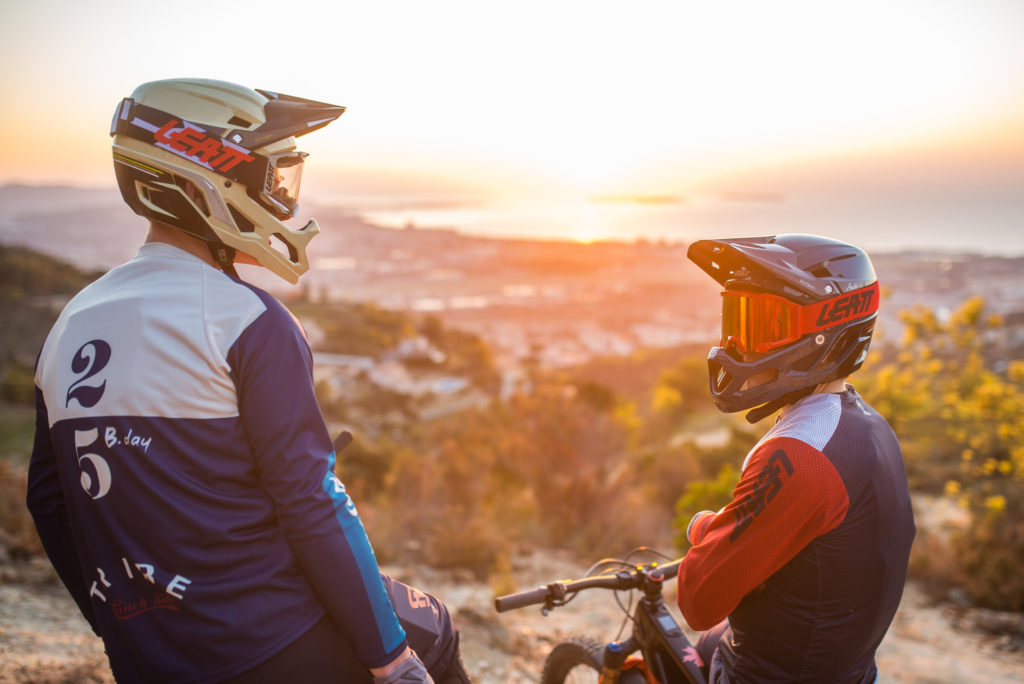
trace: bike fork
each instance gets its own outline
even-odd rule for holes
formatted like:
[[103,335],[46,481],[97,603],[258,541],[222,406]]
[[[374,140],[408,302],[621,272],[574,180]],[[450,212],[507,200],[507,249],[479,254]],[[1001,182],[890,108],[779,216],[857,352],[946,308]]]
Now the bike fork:
[[628,656],[638,648],[638,643],[632,635],[624,642],[609,642],[604,650],[602,662],[602,672],[598,680],[599,684],[618,684],[622,673],[622,668]]

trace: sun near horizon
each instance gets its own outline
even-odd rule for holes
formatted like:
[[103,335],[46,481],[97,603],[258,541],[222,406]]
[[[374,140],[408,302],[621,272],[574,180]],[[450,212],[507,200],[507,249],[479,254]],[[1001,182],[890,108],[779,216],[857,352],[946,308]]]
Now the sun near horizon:
[[[1017,29],[1024,24],[1024,4],[1008,0],[937,4],[922,0],[894,3],[741,2],[727,7],[690,2],[654,2],[630,9],[586,3],[524,3],[513,9],[449,0],[428,8],[408,2],[395,13],[375,6],[339,7],[317,0],[299,3],[290,28],[297,49],[274,53],[279,59],[240,60],[232,41],[202,41],[122,0],[109,0],[96,7],[43,1],[0,8],[0,57],[9,98],[0,112],[0,181],[113,187],[107,126],[116,103],[142,81],[179,76],[219,78],[348,106],[340,121],[299,141],[310,154],[303,196],[372,211],[408,209],[385,217],[397,222],[456,221],[452,227],[499,235],[521,232],[585,241],[622,238],[640,220],[665,235],[686,206],[700,226],[712,203],[812,196],[822,190],[860,204],[900,195],[922,212],[933,195],[1000,205],[1002,214],[1024,212],[1024,198],[1004,180],[1024,169],[1024,44]],[[185,0],[178,9],[230,21],[234,35],[262,35],[271,3],[230,1],[211,9],[197,0]],[[892,190],[879,185],[882,177],[893,177]],[[77,56],[69,70],[64,54]]]

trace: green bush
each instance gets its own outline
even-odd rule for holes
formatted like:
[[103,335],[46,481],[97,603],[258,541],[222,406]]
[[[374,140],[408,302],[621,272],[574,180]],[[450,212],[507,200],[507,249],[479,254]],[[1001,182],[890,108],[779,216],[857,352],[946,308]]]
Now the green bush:
[[740,477],[740,472],[730,465],[726,464],[721,469],[715,479],[710,481],[697,481],[688,486],[684,495],[680,497],[676,505],[675,530],[676,528],[675,544],[678,549],[689,549],[690,543],[686,536],[687,527],[693,516],[700,511],[707,510],[717,511],[727,505],[732,499],[733,492]]
[[975,297],[967,301],[944,322],[928,309],[920,308],[902,314],[907,333],[899,348],[872,352],[865,372],[858,374],[856,383],[863,396],[890,420],[901,441],[911,488],[953,497],[970,516],[966,531],[955,537],[948,574],[926,562],[917,561],[910,570],[925,573],[930,581],[957,582],[977,604],[1011,611],[1024,608],[1024,504],[1024,362],[1005,357],[1007,331],[1001,318],[987,314],[983,299]]
[[73,294],[90,282],[100,276],[100,272],[83,272],[76,267],[59,259],[36,251],[27,247],[0,244],[0,292],[10,293],[15,296],[31,296],[61,294]]
[[8,365],[0,385],[0,400],[24,406],[34,406],[35,400],[34,369],[30,366],[13,359]]
[[1018,485],[1008,499],[1005,494],[993,494],[983,498],[975,496],[970,499],[971,523],[968,529],[954,537],[953,543],[957,582],[977,605],[1001,611],[1024,611],[1024,513],[1023,491]]
[[646,501],[630,467],[630,423],[616,412],[593,407],[590,396],[548,387],[533,396],[519,396],[506,404],[495,403],[483,409],[467,411],[421,426],[413,442],[395,456],[373,505],[375,543],[387,545],[388,552],[400,555],[407,539],[415,539],[422,558],[431,564],[465,567],[481,575],[491,571],[510,549],[549,546],[578,551],[588,557],[620,552],[624,548],[650,542],[656,526],[652,524],[651,503]]

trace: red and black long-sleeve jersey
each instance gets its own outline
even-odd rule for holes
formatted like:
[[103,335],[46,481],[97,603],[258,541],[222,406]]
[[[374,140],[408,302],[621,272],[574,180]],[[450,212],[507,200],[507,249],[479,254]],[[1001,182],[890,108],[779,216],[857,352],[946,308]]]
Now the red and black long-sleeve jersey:
[[814,394],[784,409],[777,423],[748,454],[732,501],[718,513],[704,511],[693,518],[688,533],[693,546],[682,563],[678,580],[680,609],[693,629],[708,629],[728,616],[731,627],[720,641],[712,673],[714,681],[817,681],[848,682],[873,681],[875,674],[874,654],[893,618],[902,595],[910,549],[915,530],[901,450],[889,424],[850,387],[842,394]]

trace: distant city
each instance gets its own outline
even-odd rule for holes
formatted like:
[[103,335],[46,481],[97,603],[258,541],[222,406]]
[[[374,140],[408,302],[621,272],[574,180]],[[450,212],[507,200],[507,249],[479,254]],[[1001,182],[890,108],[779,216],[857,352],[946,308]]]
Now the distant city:
[[[314,301],[369,301],[382,308],[435,315],[446,325],[478,333],[491,347],[502,370],[518,367],[527,357],[545,367],[570,366],[601,355],[628,355],[638,349],[711,344],[717,340],[719,305],[716,284],[685,258],[686,244],[661,241],[579,243],[528,239],[501,239],[467,236],[453,230],[379,227],[367,223],[356,214],[337,208],[317,208],[315,215],[323,230],[309,248],[313,268],[295,288],[256,268],[241,268],[241,276],[287,299],[301,297]],[[124,207],[117,192],[7,186],[0,188],[0,243],[25,245],[72,262],[82,268],[104,270],[131,258],[144,236],[144,222]],[[899,341],[899,311],[923,305],[946,317],[970,296],[983,295],[991,312],[1005,318],[1013,347],[1024,344],[1024,259],[953,253],[915,251],[872,255],[884,291],[880,327],[882,339]]]

